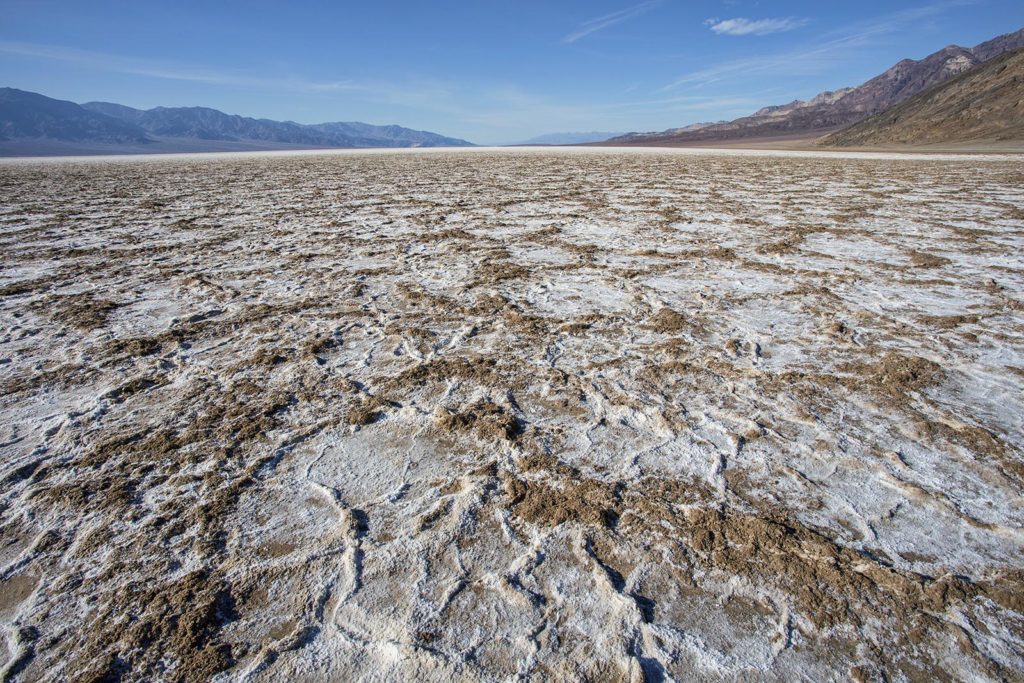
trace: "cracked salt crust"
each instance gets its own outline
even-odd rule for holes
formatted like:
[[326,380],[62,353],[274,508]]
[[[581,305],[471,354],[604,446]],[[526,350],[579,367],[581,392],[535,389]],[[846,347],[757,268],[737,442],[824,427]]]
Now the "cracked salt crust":
[[117,675],[136,680],[508,679],[659,680],[1018,678],[1024,671],[1023,605],[1024,363],[1024,171],[1016,157],[583,148],[243,154],[140,158],[15,160],[0,162],[0,237],[6,255],[0,277],[0,480],[0,568],[3,675],[17,681]]

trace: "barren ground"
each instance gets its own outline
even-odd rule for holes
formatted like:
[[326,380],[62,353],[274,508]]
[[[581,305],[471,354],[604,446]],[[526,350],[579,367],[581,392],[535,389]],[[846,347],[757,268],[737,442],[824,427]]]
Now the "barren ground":
[[5,162],[0,167],[0,616],[3,680],[633,680],[1022,680],[1024,662],[1024,163],[1011,157],[937,157],[582,149],[257,155]]

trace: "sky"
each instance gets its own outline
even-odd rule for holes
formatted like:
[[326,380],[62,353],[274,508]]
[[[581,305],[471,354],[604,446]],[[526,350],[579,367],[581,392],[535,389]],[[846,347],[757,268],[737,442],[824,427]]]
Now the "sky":
[[347,2],[232,0],[197,2],[0,0],[0,84],[79,102],[102,100],[138,107],[203,105],[234,114],[306,123],[360,121],[429,130],[483,144],[515,143],[544,133],[572,131],[651,131],[747,115],[763,106],[810,98],[822,91],[859,84],[904,58],[920,58],[951,43],[968,47],[1024,26],[1024,2],[1013,0],[878,1],[614,0],[462,0]]

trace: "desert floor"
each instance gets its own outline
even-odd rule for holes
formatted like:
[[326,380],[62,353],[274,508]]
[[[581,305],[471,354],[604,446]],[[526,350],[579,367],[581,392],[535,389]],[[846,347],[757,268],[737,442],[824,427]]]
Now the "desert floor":
[[1008,156],[932,156],[584,149],[300,153],[10,161],[0,164],[0,662],[2,680],[801,680],[1021,680],[1024,666],[1024,161]]

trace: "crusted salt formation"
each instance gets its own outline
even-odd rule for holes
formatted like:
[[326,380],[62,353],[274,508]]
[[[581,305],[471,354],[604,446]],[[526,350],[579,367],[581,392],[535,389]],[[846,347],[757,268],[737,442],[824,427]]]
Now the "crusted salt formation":
[[1024,675],[1024,582],[1022,517],[1024,381],[1024,169],[1013,158],[521,150],[277,155],[5,163],[2,167],[0,330],[0,615],[6,634],[0,660],[9,680],[395,680],[485,680],[1016,679]]

